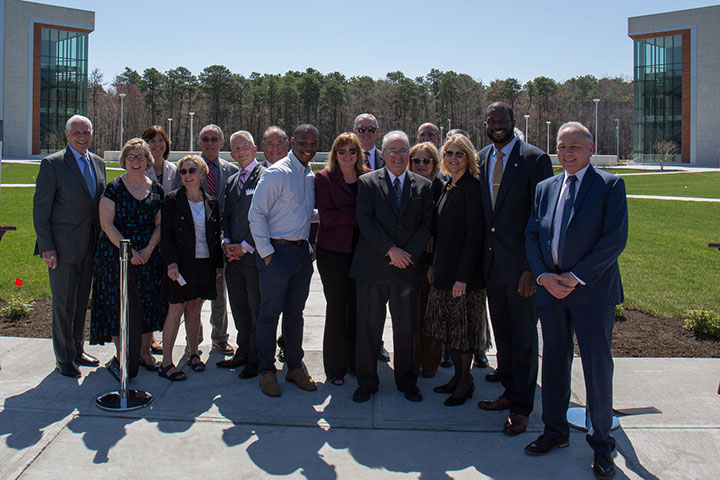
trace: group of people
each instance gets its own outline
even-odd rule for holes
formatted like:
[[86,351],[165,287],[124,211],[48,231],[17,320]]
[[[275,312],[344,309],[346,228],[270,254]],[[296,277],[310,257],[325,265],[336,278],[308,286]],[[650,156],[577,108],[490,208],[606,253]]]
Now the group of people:
[[[85,311],[92,282],[91,343],[118,342],[119,292],[118,245],[123,238],[132,240],[129,274],[129,376],[135,376],[140,365],[172,381],[185,380],[187,374],[173,363],[173,349],[183,315],[185,319],[187,365],[196,372],[206,369],[197,345],[203,340],[199,314],[204,300],[212,300],[212,347],[229,357],[216,365],[241,369],[240,378],[259,377],[261,392],[274,398],[281,395],[275,364],[277,327],[281,314],[286,380],[307,391],[318,387],[303,364],[303,313],[316,258],[326,302],[322,360],[328,384],[343,385],[349,373],[357,378],[353,401],[366,402],[379,390],[377,362],[384,357],[382,337],[388,305],[392,322],[395,384],[409,402],[422,401],[417,376],[433,377],[444,349],[452,360],[454,376],[434,391],[446,394],[445,406],[461,405],[474,394],[473,357],[491,346],[489,316],[497,350],[498,375],[504,390],[499,397],[477,403],[482,410],[509,410],[503,429],[508,436],[525,432],[533,406],[538,373],[537,319],[542,323],[543,345],[542,398],[545,432],[526,447],[527,454],[540,455],[568,444],[567,412],[574,331],[577,335],[586,381],[588,414],[592,424],[587,438],[595,454],[593,470],[600,479],[614,475],[612,423],[612,359],[610,351],[615,305],[623,301],[617,260],[627,239],[627,210],[623,180],[592,167],[593,137],[585,126],[569,121],[558,130],[557,153],[563,173],[554,176],[549,155],[517,137],[511,106],[498,101],[487,107],[484,125],[491,143],[477,153],[466,131],[452,130],[444,139],[433,123],[420,125],[413,146],[405,131],[386,132],[378,149],[379,123],[371,113],[358,115],[351,130],[334,139],[325,168],[314,174],[310,163],[318,151],[320,132],[311,124],[298,125],[290,140],[281,128],[269,127],[262,142],[266,160],[258,163],[253,135],[237,130],[229,139],[233,164],[219,157],[225,138],[219,126],[207,124],[198,135],[202,156],[187,155],[174,164],[167,161],[171,145],[162,127],[153,126],[124,145],[120,158],[125,174],[107,183],[103,160],[88,151],[93,132],[89,118],[73,115],[66,124],[67,148],[41,161],[33,212],[37,235],[36,251],[48,266],[53,299],[53,343],[59,372],[70,377],[80,377],[78,366],[97,366],[99,361],[82,350]],[[236,350],[228,344],[226,304],[228,300],[238,334]],[[162,330],[163,362],[155,363],[152,353],[158,349],[152,332]],[[117,356],[106,367],[119,377]]]

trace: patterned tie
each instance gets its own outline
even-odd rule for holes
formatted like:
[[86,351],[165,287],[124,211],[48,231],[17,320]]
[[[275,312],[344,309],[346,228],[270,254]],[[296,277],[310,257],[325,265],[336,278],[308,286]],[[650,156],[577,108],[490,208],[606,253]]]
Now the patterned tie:
[[238,180],[238,187],[237,192],[238,196],[241,196],[242,188],[243,190],[246,180],[246,176],[248,172],[244,167],[240,172]]
[[566,190],[566,196],[564,202],[563,211],[558,242],[558,265],[563,266],[563,252],[568,223],[571,216],[574,205],[577,177],[574,175],[569,175],[567,181],[569,184]]
[[494,208],[502,179],[503,173],[503,161],[504,153],[499,150],[496,153],[496,160],[493,172],[493,192],[492,203]]
[[371,165],[369,160],[370,154],[370,152],[364,152],[365,154],[365,164],[368,169],[368,170],[372,170]]
[[96,193],[96,186],[92,174],[90,170],[92,167],[88,157],[85,155],[83,155],[80,157],[83,163],[84,167],[83,177],[92,198],[94,198]]
[[396,197],[397,202],[398,206],[400,205],[402,196],[402,189],[399,178],[396,177],[393,182],[393,186],[395,191]]
[[215,162],[207,162],[208,167],[207,182],[208,190],[208,194],[212,196],[216,196],[216,190],[214,172],[212,166]]

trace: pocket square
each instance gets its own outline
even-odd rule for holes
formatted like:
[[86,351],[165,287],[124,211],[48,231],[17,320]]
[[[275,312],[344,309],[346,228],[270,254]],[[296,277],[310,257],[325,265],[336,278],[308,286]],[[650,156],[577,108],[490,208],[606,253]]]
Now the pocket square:
[[247,196],[253,195],[255,190],[254,188],[252,189],[246,189],[245,194]]

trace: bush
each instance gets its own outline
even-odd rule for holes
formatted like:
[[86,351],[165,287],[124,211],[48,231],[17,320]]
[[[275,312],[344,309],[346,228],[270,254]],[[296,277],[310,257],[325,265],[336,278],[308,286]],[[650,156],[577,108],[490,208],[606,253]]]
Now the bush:
[[687,310],[683,316],[684,323],[683,328],[687,330],[692,330],[698,335],[702,335],[720,339],[720,314],[711,310],[697,309],[693,307]]
[[12,296],[8,304],[0,309],[0,316],[8,319],[12,321],[17,321],[25,317],[29,314],[32,302],[26,302],[21,298],[17,296]]
[[621,304],[615,306],[615,320],[618,321],[624,321],[626,320],[625,315],[625,311],[624,306]]

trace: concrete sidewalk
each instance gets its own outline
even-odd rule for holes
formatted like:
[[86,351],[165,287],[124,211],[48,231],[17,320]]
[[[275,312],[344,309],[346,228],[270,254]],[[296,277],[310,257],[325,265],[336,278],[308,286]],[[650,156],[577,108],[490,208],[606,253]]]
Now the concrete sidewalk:
[[[380,364],[381,388],[369,403],[355,404],[351,399],[356,380],[348,375],[344,387],[320,383],[317,392],[305,392],[282,380],[285,372],[279,372],[284,395],[273,399],[261,394],[257,379],[240,380],[235,372],[213,366],[221,357],[206,344],[203,348],[209,369],[199,374],[185,367],[189,380],[173,384],[143,369],[130,387],[148,390],[154,397],[150,408],[119,414],[102,411],[93,404],[96,397],[118,386],[104,368],[82,368],[83,378],[74,380],[53,371],[54,359],[50,340],[0,337],[0,478],[209,478],[265,478],[273,476],[316,479],[405,478],[591,479],[592,453],[580,431],[572,431],[570,447],[539,458],[526,455],[522,448],[542,432],[540,388],[528,432],[513,438],[502,434],[504,412],[485,412],[476,407],[477,400],[494,398],[501,393],[500,385],[484,382],[485,369],[473,369],[477,391],[471,401],[454,409],[441,405],[446,396],[432,393],[432,387],[449,381],[452,369],[441,369],[434,379],[418,379],[425,400],[417,405],[408,401],[395,389],[391,366]],[[621,427],[614,432],[618,447],[618,478],[715,479],[720,471],[720,395],[716,394],[720,377],[720,359],[668,359],[618,358],[615,364],[615,409],[651,412],[621,417]],[[316,274],[306,310],[305,361],[314,379],[324,383],[321,348],[324,301]],[[580,362],[574,362],[572,403],[583,404],[584,392]],[[113,354],[110,346],[87,348],[105,363]],[[389,325],[385,331],[386,346],[393,351]],[[209,312],[206,307],[202,318],[207,323]],[[179,360],[183,348],[175,349]]]

